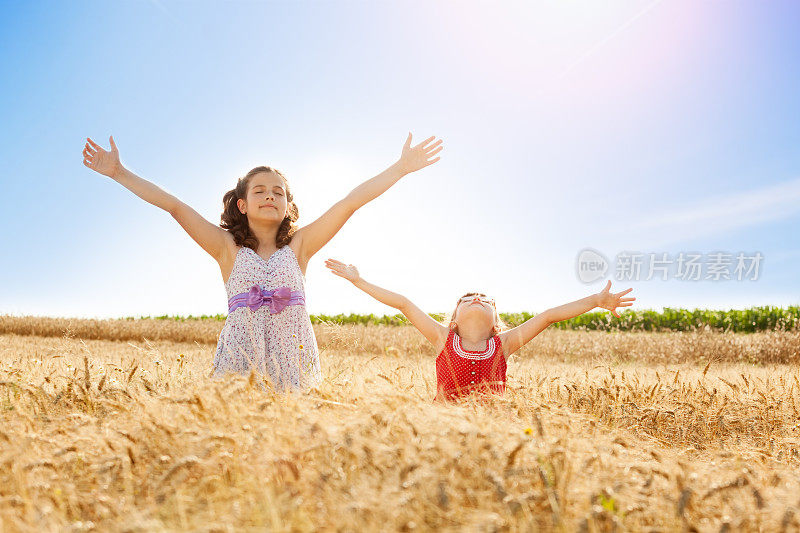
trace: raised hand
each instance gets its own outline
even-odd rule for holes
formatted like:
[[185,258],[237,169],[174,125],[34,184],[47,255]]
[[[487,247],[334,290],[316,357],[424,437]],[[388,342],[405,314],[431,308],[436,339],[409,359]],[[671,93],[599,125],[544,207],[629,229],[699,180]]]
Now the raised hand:
[[438,161],[441,157],[437,157],[431,160],[431,158],[443,149],[441,138],[435,142],[431,143],[435,138],[435,136],[430,137],[424,141],[412,147],[411,145],[412,135],[410,131],[402,150],[401,156],[398,162],[401,168],[408,173],[419,170]]
[[92,140],[88,137],[83,154],[84,159],[83,161],[84,165],[97,172],[113,178],[119,172],[122,167],[119,157],[119,152],[112,136],[109,138],[111,149],[110,151],[106,151]]
[[325,266],[329,268],[332,272],[334,274],[344,278],[354,283],[360,278],[359,272],[353,264],[347,265],[339,261],[330,258],[325,261]]
[[637,298],[622,298],[623,295],[627,294],[633,290],[632,287],[618,293],[610,293],[611,281],[608,279],[606,286],[601,292],[597,294],[598,298],[598,306],[610,310],[618,319],[620,316],[615,309],[618,307],[625,307],[633,305],[633,301]]

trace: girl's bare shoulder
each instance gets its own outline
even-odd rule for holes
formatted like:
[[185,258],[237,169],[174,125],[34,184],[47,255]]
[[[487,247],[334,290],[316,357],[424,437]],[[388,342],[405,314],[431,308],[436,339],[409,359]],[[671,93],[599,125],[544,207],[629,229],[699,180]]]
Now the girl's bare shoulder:
[[226,234],[225,238],[226,244],[218,260],[224,283],[225,281],[226,283],[232,271],[235,260],[241,247],[236,244],[232,235],[226,231],[225,234]]
[[292,236],[292,238],[288,245],[294,253],[302,273],[305,277],[309,259],[302,255],[302,242],[303,234],[299,232],[295,232]]
[[438,342],[436,346],[434,346],[437,358],[445,349],[451,333],[451,330],[445,326],[446,330],[442,332],[442,339]]
[[224,231],[225,246],[223,250],[219,263],[228,262],[232,262],[235,258],[238,252],[241,247],[237,245],[234,238],[232,234],[227,231]]
[[514,354],[508,352],[508,342],[509,330],[505,330],[497,334],[498,339],[500,344],[500,349],[506,361]]

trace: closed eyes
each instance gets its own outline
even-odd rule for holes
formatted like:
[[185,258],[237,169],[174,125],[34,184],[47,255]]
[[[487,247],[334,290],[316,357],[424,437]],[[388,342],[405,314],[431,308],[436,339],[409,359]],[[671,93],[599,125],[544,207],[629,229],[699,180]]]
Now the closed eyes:
[[[253,193],[257,194],[261,194],[265,192],[265,189],[262,187],[258,187],[260,188],[253,189]],[[273,191],[277,194],[283,196],[284,194],[283,189],[277,188]]]

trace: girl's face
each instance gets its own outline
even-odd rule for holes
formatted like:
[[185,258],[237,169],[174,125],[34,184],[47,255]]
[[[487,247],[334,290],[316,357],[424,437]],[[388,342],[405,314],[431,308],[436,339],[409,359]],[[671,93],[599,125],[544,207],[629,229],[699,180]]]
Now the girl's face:
[[282,222],[287,215],[288,204],[286,186],[282,177],[272,172],[260,172],[250,178],[246,200],[239,199],[237,203],[240,210],[247,215],[249,220],[271,221]]
[[485,296],[477,295],[463,296],[459,301],[453,319],[457,323],[462,320],[468,320],[472,322],[484,323],[491,328],[495,323],[495,305],[494,300]]

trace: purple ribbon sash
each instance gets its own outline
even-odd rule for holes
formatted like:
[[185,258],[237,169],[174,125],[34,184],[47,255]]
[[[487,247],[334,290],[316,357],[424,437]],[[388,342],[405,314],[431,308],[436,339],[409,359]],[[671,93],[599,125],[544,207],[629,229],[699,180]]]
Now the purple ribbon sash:
[[287,305],[304,305],[305,302],[303,293],[299,291],[293,291],[288,287],[279,287],[275,289],[269,290],[262,289],[259,285],[254,285],[249,291],[238,294],[229,299],[229,313],[240,307],[248,307],[254,312],[259,308],[263,306],[268,306],[270,313],[273,314],[277,313],[284,309]]

